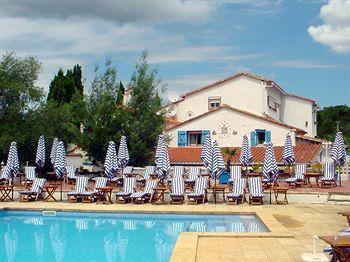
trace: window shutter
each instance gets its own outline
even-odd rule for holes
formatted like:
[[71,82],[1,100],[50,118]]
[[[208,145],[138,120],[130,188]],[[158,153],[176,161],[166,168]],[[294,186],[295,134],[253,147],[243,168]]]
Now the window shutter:
[[185,131],[178,131],[178,146],[187,146],[187,132]]
[[210,134],[210,130],[203,130],[202,133],[201,143],[204,144],[205,139],[206,135]]
[[256,146],[256,132],[255,131],[251,131],[250,134],[250,140],[251,146]]
[[271,142],[271,131],[265,131],[265,142]]

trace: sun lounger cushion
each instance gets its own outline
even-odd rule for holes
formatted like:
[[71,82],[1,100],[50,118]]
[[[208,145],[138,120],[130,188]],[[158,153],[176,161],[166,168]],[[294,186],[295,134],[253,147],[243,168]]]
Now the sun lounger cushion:
[[188,171],[188,179],[185,180],[185,182],[190,183],[194,183],[197,178],[198,176],[199,178],[200,172],[200,168],[198,167],[190,167]]
[[188,197],[196,197],[203,196],[205,193],[206,187],[207,189],[208,182],[207,178],[203,177],[200,177],[196,179],[194,188],[194,192],[189,194],[188,193]]
[[230,166],[230,177],[229,182],[232,182],[237,179],[241,178],[242,172],[242,167],[240,166]]
[[132,177],[128,177],[124,179],[123,191],[122,192],[118,192],[117,191],[116,196],[128,196],[133,193],[135,192],[136,178]]
[[93,191],[86,191],[81,193],[82,195],[86,195],[86,196],[95,194],[99,192],[99,190],[97,188],[105,187],[107,183],[108,179],[105,177],[98,177],[94,179],[95,181],[95,183]]
[[176,177],[181,176],[181,178],[184,174],[184,166],[174,166],[173,169],[173,177]]
[[77,177],[76,179],[76,183],[75,190],[73,191],[68,192],[68,195],[78,195],[82,194],[87,191],[88,183],[89,178],[87,177]]
[[295,176],[290,178],[285,179],[285,182],[289,183],[291,182],[295,182],[299,180],[303,180],[304,178],[304,173],[306,173],[306,164],[297,164],[295,167]]
[[18,192],[21,194],[37,194],[42,192],[42,189],[46,181],[46,179],[40,178],[34,178],[32,186],[30,190],[20,191]]
[[27,181],[33,181],[36,177],[36,167],[34,166],[26,166],[25,169],[25,177]]
[[251,196],[254,197],[264,197],[262,186],[262,184],[261,177],[252,177],[250,178],[249,179],[249,191]]
[[323,181],[334,181],[335,179],[335,163],[332,161],[328,161],[330,162],[324,162],[323,165],[323,177],[320,179]]
[[151,178],[150,176],[151,174],[155,174],[155,166],[146,166],[144,171],[143,174],[143,178],[141,179],[139,179],[139,181],[142,180],[141,181],[150,179]]
[[176,177],[172,179],[171,190],[170,196],[183,196],[184,194],[184,181],[182,177]]
[[72,166],[68,166],[66,167],[67,171],[67,177],[70,179],[76,179],[76,168]]
[[148,195],[152,195],[154,191],[154,188],[157,187],[158,183],[158,181],[156,180],[150,180],[146,182],[145,188],[143,192],[136,192],[131,194],[130,197],[133,198],[140,198],[144,197]]
[[229,198],[236,198],[242,196],[244,193],[245,186],[246,184],[246,180],[244,178],[240,178],[233,181],[233,192],[226,195]]

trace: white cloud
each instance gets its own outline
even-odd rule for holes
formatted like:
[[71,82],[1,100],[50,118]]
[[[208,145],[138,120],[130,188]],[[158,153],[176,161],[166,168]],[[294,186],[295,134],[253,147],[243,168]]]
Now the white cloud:
[[291,68],[310,69],[325,69],[338,68],[339,66],[340,65],[330,64],[324,64],[319,62],[307,60],[281,60],[279,61],[274,61],[269,63],[270,66],[275,67]]
[[330,47],[334,51],[338,53],[345,54],[350,52],[350,0],[330,0],[326,5],[322,6],[319,17],[323,20],[324,24],[317,26],[311,26],[307,29],[314,41],[321,43]]
[[18,0],[14,1],[6,1],[2,6],[4,15],[12,17],[44,18],[49,19],[68,19],[73,17],[78,18],[96,18],[114,22],[120,24],[128,23],[168,21],[173,22],[194,22],[206,20],[209,14],[220,2],[200,1],[183,1],[179,0],[165,1],[109,1],[102,0],[86,1],[73,0],[69,1],[45,0],[46,1],[30,0]]

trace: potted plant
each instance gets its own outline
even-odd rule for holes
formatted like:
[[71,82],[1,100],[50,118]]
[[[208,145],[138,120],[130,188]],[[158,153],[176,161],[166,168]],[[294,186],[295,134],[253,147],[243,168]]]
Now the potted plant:
[[236,153],[236,149],[227,147],[225,147],[222,152],[223,154],[226,158],[226,171],[221,174],[220,179],[220,183],[223,184],[227,184],[228,182],[230,169],[232,156],[233,157]]

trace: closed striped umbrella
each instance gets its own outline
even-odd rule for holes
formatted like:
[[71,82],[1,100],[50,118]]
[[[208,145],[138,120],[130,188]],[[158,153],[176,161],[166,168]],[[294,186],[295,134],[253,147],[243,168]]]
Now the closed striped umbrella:
[[54,138],[53,145],[52,143],[52,148],[50,154],[50,161],[53,166],[54,164],[56,151],[57,145],[59,141],[58,138]]
[[119,168],[123,168],[122,169],[126,166],[129,161],[129,153],[127,145],[126,137],[124,136],[122,136],[120,142],[117,159]]
[[346,148],[342,132],[337,132],[334,143],[333,143],[331,151],[331,157],[337,164],[341,166],[345,163],[346,157]]
[[46,160],[45,151],[45,140],[43,135],[42,134],[39,138],[37,149],[35,162],[38,167],[41,168],[45,165],[45,158]]
[[211,138],[210,134],[207,134],[205,138],[201,154],[201,158],[205,167],[207,168],[210,173],[211,173],[213,169],[212,164],[213,164],[212,153],[212,147]]
[[164,137],[163,135],[159,135],[157,143],[155,156],[156,162],[158,157],[159,158],[160,156],[162,145],[165,141]]
[[265,150],[265,153],[263,165],[263,173],[265,177],[268,181],[270,181],[270,177],[275,181],[277,180],[278,170],[279,172],[277,165],[274,152],[272,143],[267,143]]
[[252,163],[252,153],[251,148],[248,139],[249,138],[245,135],[244,134],[242,145],[241,152],[239,160],[242,165],[247,166],[251,165]]
[[289,133],[286,136],[285,142],[282,155],[283,163],[284,161],[285,165],[290,165],[295,161],[294,146],[293,148],[291,137]]
[[66,169],[67,165],[65,148],[63,142],[61,141],[60,140],[57,144],[54,162],[54,171],[57,178],[60,179],[65,175],[67,171]]
[[109,179],[113,178],[116,170],[117,170],[118,166],[117,156],[116,152],[115,143],[112,141],[110,141],[108,146],[105,160],[104,164],[105,174]]
[[17,143],[15,142],[11,142],[9,152],[8,157],[4,171],[3,177],[7,177],[7,179],[13,179],[13,177],[17,176],[17,174],[19,170],[19,164],[17,147]]
[[214,141],[212,148],[212,154],[213,152],[212,161],[213,159],[212,166],[212,178],[217,180],[225,169],[225,165],[221,151],[219,145],[217,141]]
[[168,172],[170,168],[170,162],[168,150],[168,146],[165,140],[161,141],[161,146],[160,151],[157,158],[156,159],[156,168],[157,168],[156,172],[159,177],[163,179],[165,179]]

